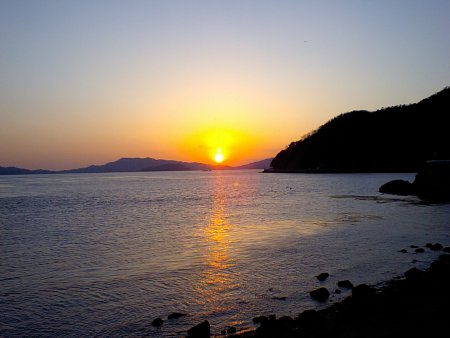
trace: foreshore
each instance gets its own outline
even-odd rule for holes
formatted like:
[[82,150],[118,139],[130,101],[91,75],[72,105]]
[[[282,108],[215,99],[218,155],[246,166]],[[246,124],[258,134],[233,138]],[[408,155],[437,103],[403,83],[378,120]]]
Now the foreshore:
[[[308,338],[329,337],[344,337],[348,338],[359,337],[379,338],[384,337],[435,337],[448,335],[448,324],[450,316],[450,247],[443,248],[440,244],[436,243],[434,247],[429,242],[428,249],[440,252],[438,257],[425,271],[414,268],[407,270],[403,275],[386,282],[382,287],[376,288],[363,284],[353,287],[350,283],[347,287],[352,288],[351,296],[322,310],[306,310],[294,318],[287,316],[278,318],[274,315],[256,317],[252,320],[260,327],[253,330],[237,331],[233,328],[222,332],[221,337],[237,337],[241,338],[254,337],[278,337],[283,338],[304,337]],[[209,323],[208,330],[192,331],[188,337],[209,337]],[[418,254],[424,249],[412,246]],[[206,320],[202,325],[206,329]]]
[[254,331],[240,334],[240,337],[384,337],[436,337],[448,332],[448,321],[450,317],[450,254],[442,254],[424,271],[414,268],[405,272],[403,278],[389,281],[381,288],[377,289],[363,284],[353,288],[352,295],[342,301],[322,310],[308,310],[300,314],[296,318],[282,317],[278,319],[274,317],[261,319],[260,327]]

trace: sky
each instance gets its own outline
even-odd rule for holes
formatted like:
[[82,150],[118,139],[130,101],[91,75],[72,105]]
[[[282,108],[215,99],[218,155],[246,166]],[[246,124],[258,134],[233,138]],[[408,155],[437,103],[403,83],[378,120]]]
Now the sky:
[[274,156],[289,144],[341,113],[357,109],[373,110],[394,105],[414,103],[450,85],[450,1],[382,0],[334,1],[278,1],[250,0],[204,1],[186,0],[136,1],[57,0],[51,1],[0,0],[0,166],[14,166],[35,169],[68,169],[109,162],[124,157],[147,157],[211,163],[219,151],[225,164],[238,165]]

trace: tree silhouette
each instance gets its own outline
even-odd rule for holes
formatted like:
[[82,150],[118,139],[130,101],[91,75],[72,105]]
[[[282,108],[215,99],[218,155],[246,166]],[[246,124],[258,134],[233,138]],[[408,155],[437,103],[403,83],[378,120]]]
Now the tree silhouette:
[[271,163],[272,168],[281,171],[377,172],[416,172],[426,160],[450,158],[450,134],[448,130],[450,109],[450,86],[418,103],[384,108],[374,112],[362,111],[354,111],[342,114],[332,119],[300,140],[292,143],[285,149],[278,153]]

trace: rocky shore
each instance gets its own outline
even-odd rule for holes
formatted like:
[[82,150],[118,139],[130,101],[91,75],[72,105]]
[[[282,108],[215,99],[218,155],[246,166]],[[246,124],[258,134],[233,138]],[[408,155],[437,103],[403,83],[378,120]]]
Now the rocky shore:
[[398,179],[386,183],[379,188],[379,192],[391,194],[404,195],[416,195],[425,200],[437,202],[450,202],[450,160],[427,161],[421,171],[416,175],[415,179],[412,183],[408,181]]
[[320,311],[308,310],[300,314],[295,318],[286,317],[260,319],[261,323],[260,327],[253,332],[240,335],[243,337],[420,337],[437,337],[448,331],[448,321],[450,317],[450,255],[443,254],[424,271],[414,268],[404,272],[404,278],[388,282],[384,287],[377,289],[364,284],[355,286],[352,291],[352,295],[340,302]]
[[[448,328],[448,321],[450,317],[450,249],[437,243],[433,244],[429,243],[425,247],[440,253],[439,257],[425,270],[414,268],[407,270],[404,275],[394,279],[377,288],[363,284],[355,286],[349,281],[340,281],[339,287],[352,289],[351,296],[322,310],[306,310],[294,318],[287,316],[278,318],[274,315],[256,317],[252,320],[259,327],[252,331],[238,332],[231,330],[224,331],[221,336],[226,337],[278,337],[282,338],[301,337],[311,338],[322,337],[429,337],[447,336]],[[206,321],[188,331],[188,337],[210,337],[209,323]],[[329,296],[329,290],[322,288],[309,293],[314,298],[320,301],[326,300]],[[320,279],[327,278],[327,273],[316,276]]]

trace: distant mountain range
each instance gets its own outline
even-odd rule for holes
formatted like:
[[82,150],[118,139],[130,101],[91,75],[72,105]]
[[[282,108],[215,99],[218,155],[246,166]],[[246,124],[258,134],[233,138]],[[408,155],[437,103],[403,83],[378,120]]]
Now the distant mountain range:
[[374,112],[364,111],[354,111],[337,116],[299,141],[293,142],[285,149],[279,152],[271,163],[271,172],[417,172],[424,164],[428,160],[450,159],[450,86],[441,91],[415,104],[403,105],[381,109]]
[[103,165],[92,165],[87,167],[75,169],[58,171],[40,170],[34,170],[12,167],[0,167],[0,175],[42,174],[67,173],[99,173],[122,172],[135,172],[158,171],[177,171],[200,170],[225,170],[248,169],[265,169],[269,167],[272,158],[262,160],[257,162],[253,162],[245,165],[234,167],[223,165],[211,165],[195,162],[183,162],[179,161],[149,158],[122,158],[116,161],[107,163]]

